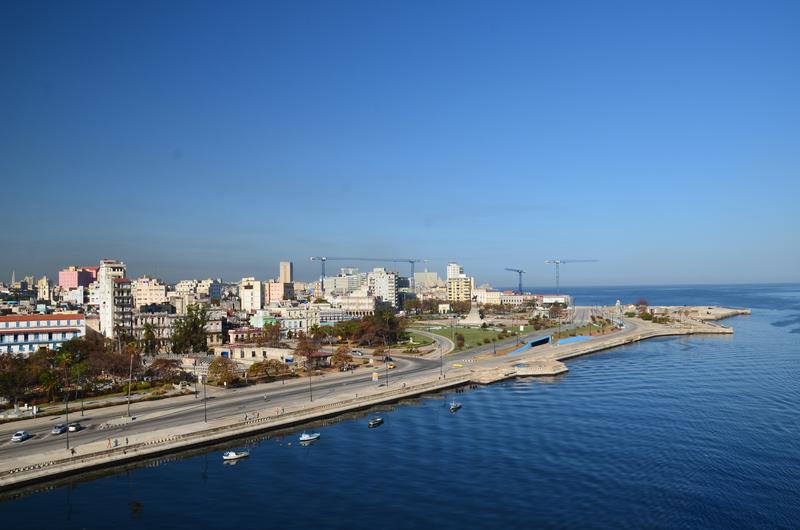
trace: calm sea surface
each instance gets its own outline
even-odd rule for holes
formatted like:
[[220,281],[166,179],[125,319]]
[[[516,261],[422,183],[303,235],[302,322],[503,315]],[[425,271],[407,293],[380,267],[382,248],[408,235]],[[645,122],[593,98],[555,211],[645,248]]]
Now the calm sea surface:
[[340,420],[319,428],[322,440],[308,448],[296,444],[296,433],[248,441],[252,456],[231,467],[222,463],[219,449],[34,493],[0,503],[1,528],[349,528],[633,528],[800,528],[800,285],[743,286],[584,288],[572,290],[578,304],[602,304],[646,298],[653,304],[709,304],[753,308],[753,314],[724,321],[736,329],[733,337],[697,337],[654,340],[597,354],[567,363],[571,371],[558,379],[510,382],[458,393],[464,409],[453,415],[446,410],[451,393],[409,402],[382,413],[387,422],[380,429],[366,429],[366,417]]

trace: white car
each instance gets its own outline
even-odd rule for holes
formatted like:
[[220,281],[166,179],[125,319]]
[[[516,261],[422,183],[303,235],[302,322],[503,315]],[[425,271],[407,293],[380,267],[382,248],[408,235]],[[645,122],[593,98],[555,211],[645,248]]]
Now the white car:
[[69,432],[77,432],[83,429],[83,427],[80,423],[76,422],[69,424],[68,429]]
[[30,434],[26,431],[22,430],[23,431],[18,431],[13,434],[11,438],[12,443],[13,442],[21,442],[26,440],[30,438]]

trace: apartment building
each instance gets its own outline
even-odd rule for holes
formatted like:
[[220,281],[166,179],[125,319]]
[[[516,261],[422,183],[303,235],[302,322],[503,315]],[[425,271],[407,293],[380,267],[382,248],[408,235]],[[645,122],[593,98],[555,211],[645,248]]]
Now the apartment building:
[[65,341],[86,335],[86,320],[83,314],[58,313],[47,315],[14,315],[0,316],[0,354],[22,354],[26,356],[40,348],[59,349]]

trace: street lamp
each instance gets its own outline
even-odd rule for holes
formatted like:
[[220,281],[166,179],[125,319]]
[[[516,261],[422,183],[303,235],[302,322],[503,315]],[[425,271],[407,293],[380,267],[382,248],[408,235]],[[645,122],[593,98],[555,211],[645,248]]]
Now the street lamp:
[[202,374],[202,378],[204,394],[203,402],[204,406],[204,422],[207,423],[207,404],[206,383],[207,376]]

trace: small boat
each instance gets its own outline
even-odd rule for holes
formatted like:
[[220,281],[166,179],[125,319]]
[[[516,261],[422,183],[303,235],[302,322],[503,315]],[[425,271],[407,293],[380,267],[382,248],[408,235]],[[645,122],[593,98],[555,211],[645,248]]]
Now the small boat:
[[249,456],[249,452],[245,450],[230,450],[223,453],[223,460],[227,461],[241,459],[239,458],[244,458]]
[[310,433],[310,434],[303,432],[299,438],[300,443],[301,442],[310,442],[315,441],[321,437],[320,433]]
[[375,428],[383,424],[383,418],[379,417],[373,417],[368,423],[368,428]]
[[452,413],[456,413],[455,412],[462,408],[462,404],[454,401],[452,401],[449,407],[449,411]]

